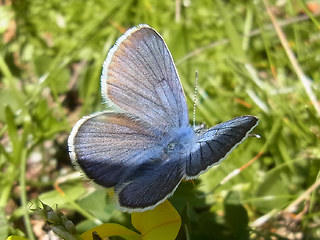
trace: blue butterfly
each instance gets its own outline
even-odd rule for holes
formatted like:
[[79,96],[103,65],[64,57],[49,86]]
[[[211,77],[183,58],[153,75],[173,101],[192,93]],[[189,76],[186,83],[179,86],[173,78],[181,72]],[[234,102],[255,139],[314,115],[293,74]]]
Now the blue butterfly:
[[258,119],[254,116],[241,116],[214,126],[202,134],[197,134],[189,124],[188,111],[185,96],[171,55],[162,37],[153,29],[144,24],[128,30],[124,35],[119,38],[113,48],[109,52],[104,64],[101,79],[101,90],[104,101],[112,107],[112,111],[99,112],[82,118],[74,126],[68,140],[70,156],[74,164],[80,167],[87,177],[94,180],[97,184],[107,187],[114,187],[115,194],[118,206],[121,210],[131,212],[152,209],[173,194],[182,179],[194,179],[214,165],[218,164],[239,144],[243,141],[258,123]]

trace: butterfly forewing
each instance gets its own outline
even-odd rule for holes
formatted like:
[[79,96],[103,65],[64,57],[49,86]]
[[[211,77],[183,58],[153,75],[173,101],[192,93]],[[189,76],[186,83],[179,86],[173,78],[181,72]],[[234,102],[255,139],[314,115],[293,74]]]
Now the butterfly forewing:
[[188,179],[196,178],[210,167],[219,163],[239,144],[243,141],[258,123],[258,119],[253,116],[241,116],[217,125],[211,128],[206,132],[202,135],[199,136],[197,141],[195,145],[191,150],[186,162],[186,174]]
[[104,64],[103,73],[101,79],[102,92],[106,100],[146,122],[150,123],[156,128],[166,131],[174,127],[184,126],[188,125],[188,114],[186,102],[183,90],[181,86],[179,78],[170,53],[162,37],[153,29],[145,25],[138,26],[140,27],[130,29],[127,33],[120,38],[110,52]]

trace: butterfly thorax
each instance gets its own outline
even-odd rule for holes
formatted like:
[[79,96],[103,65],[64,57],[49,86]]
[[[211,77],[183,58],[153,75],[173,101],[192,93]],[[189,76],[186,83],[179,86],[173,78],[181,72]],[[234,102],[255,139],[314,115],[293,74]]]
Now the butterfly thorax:
[[161,158],[164,160],[166,159],[170,159],[171,158],[176,156],[174,155],[180,154],[178,155],[185,154],[191,147],[195,143],[196,137],[196,136],[193,130],[190,126],[184,126],[173,131],[172,130],[170,134],[167,135],[165,142],[166,141],[165,147],[163,149],[163,153]]

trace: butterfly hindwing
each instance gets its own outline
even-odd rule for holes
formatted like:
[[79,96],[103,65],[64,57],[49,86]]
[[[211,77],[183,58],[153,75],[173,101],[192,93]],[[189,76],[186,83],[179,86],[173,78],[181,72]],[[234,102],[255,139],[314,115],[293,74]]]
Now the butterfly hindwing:
[[152,208],[165,200],[172,194],[179,184],[184,175],[183,170],[183,163],[182,159],[176,158],[171,158],[166,161],[162,161],[158,159],[151,159],[144,164],[141,164],[140,167],[115,187],[115,191],[118,199],[118,203],[121,208],[127,211],[138,210],[146,210]]
[[79,166],[90,179],[103,186],[108,187],[114,186],[123,178],[129,174],[138,166],[148,159],[150,156],[159,155],[160,150],[157,146],[160,140],[158,131],[149,129],[148,124],[137,121],[130,115],[121,113],[101,112],[81,119],[74,127],[70,135],[68,140],[70,155],[75,165]]

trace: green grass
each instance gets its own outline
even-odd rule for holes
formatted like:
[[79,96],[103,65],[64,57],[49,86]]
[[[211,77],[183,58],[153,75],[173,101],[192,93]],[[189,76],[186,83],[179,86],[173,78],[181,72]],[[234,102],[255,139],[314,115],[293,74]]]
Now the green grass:
[[[199,73],[198,95],[196,121],[211,126],[236,116],[249,114],[258,116],[261,124],[254,130],[261,138],[249,138],[242,144],[221,164],[201,176],[199,181],[182,183],[170,201],[180,214],[183,224],[178,239],[207,239],[295,239],[320,239],[320,215],[319,188],[308,189],[320,181],[320,117],[314,105],[320,103],[320,51],[319,16],[313,14],[304,1],[282,1],[279,6],[270,1],[271,8],[277,19],[296,58],[298,66],[308,78],[307,83],[317,102],[312,102],[304,84],[296,73],[297,67],[291,63],[272,24],[262,1],[183,1],[179,12],[175,7],[175,1],[103,1],[56,1],[25,0],[13,1],[12,5],[0,5],[1,52],[0,57],[0,218],[0,240],[12,234],[24,235],[32,239],[34,234],[40,234],[34,226],[42,226],[44,221],[31,214],[30,206],[38,197],[53,208],[57,204],[77,226],[80,233],[102,222],[118,222],[130,228],[129,215],[120,213],[105,196],[105,190],[86,185],[79,178],[63,180],[60,185],[66,195],[59,194],[53,187],[54,182],[75,171],[69,160],[66,140],[74,123],[83,116],[106,108],[101,103],[99,80],[103,62],[109,49],[124,30],[140,23],[147,23],[163,36],[174,58],[185,91],[192,120],[195,71]],[[263,154],[255,162],[227,183],[215,188],[229,173],[247,163],[262,150]],[[264,216],[269,216],[266,222],[259,224],[256,220]],[[292,212],[285,211],[290,204],[295,205]],[[300,196],[306,196],[299,203],[295,202]]]

